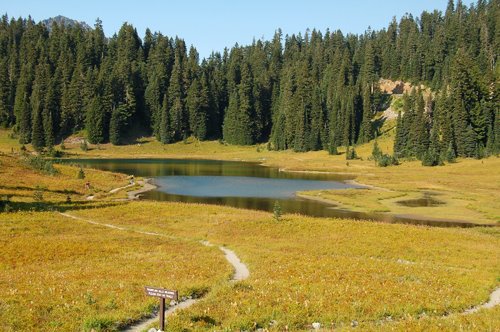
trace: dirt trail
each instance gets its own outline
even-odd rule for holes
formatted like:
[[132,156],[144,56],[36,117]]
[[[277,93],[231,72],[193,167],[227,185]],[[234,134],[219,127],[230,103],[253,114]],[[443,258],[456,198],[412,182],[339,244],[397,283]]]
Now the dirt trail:
[[[157,188],[157,186],[151,183],[151,179],[147,178],[143,179],[145,180],[141,180],[137,181],[137,185],[138,184],[142,186],[138,189],[127,192],[127,198],[123,199],[116,199],[119,201],[123,201],[134,200],[139,199],[141,194],[155,189]],[[113,194],[121,190],[129,188],[134,186],[136,184],[134,183],[135,184],[131,184],[121,187],[114,188],[109,191],[110,194]],[[86,197],[87,200],[94,200],[96,196],[92,195],[91,195]]]
[[[155,313],[154,316],[142,321],[135,325],[130,326],[122,330],[124,332],[141,332],[146,330],[151,325],[158,321],[158,313]],[[166,317],[172,314],[178,310],[184,309],[189,307],[198,301],[197,299],[187,299],[187,300],[180,302],[177,304],[169,307],[165,312]]]
[[233,276],[231,280],[232,281],[234,282],[244,280],[248,278],[250,274],[248,269],[246,265],[242,263],[238,256],[231,250],[221,246],[220,249],[221,250],[225,253],[225,257],[228,262],[233,266],[235,271]]
[[[228,262],[232,265],[234,269],[234,273],[232,277],[229,281],[231,282],[235,282],[247,279],[250,273],[246,265],[243,263],[241,261],[235,253],[231,250],[221,246],[219,249],[225,253],[225,257]],[[142,321],[136,325],[131,326],[121,331],[126,332],[141,332],[147,329],[151,325],[158,321],[158,313],[156,312],[153,316]],[[169,307],[169,309],[165,311],[165,316],[167,317],[172,314],[176,311],[182,309],[187,308],[198,302],[201,299],[187,299],[174,305]],[[202,241],[201,244],[208,246],[214,246],[207,241]]]
[[[247,266],[243,263],[241,261],[234,251],[222,246],[218,247],[225,255],[226,260],[234,267],[234,273],[229,281],[235,282],[247,279],[249,277],[250,273]],[[59,214],[65,217],[85,222],[90,224],[97,225],[117,230],[132,232],[146,235],[164,237],[174,239],[181,239],[176,237],[153,232],[140,231],[110,224],[102,223],[89,219],[87,219],[72,215],[67,213],[59,212]],[[122,330],[128,332],[141,332],[158,320],[158,313],[156,312],[151,317],[141,321]],[[186,308],[196,303],[200,299],[185,299],[168,307],[168,310],[164,311],[166,316],[170,315],[178,310]],[[201,241],[200,244],[208,246],[214,246],[207,241]],[[145,185],[144,187],[141,189],[145,189]]]
[[138,199],[140,198],[140,194],[153,190],[157,188],[157,186],[151,183],[151,179],[146,178],[142,181],[138,181],[138,183],[142,185],[142,187],[136,190],[131,191],[127,192],[127,196],[129,200],[133,200]]
[[117,192],[123,189],[129,188],[135,185],[136,184],[131,184],[121,187],[115,188],[109,191],[109,193],[111,193],[112,194]]
[[466,310],[463,314],[469,314],[477,312],[481,309],[487,309],[492,308],[495,306],[500,305],[500,286],[493,291],[490,295],[489,301],[485,303]]

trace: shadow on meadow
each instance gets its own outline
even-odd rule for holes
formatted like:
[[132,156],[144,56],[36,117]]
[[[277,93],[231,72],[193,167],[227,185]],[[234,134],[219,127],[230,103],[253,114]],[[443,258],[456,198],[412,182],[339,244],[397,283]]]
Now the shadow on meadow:
[[[62,194],[80,195],[80,193],[75,190],[70,190],[66,189],[62,190],[52,190],[45,188],[44,187],[44,191],[47,192]],[[22,190],[33,191],[35,188],[27,186],[10,186],[0,185],[0,189],[11,190]],[[17,196],[19,195],[14,195]]]
[[65,212],[77,210],[82,210],[98,208],[104,208],[116,206],[127,203],[121,202],[92,202],[88,201],[66,202],[52,202],[48,201],[32,202],[26,202],[12,201],[8,198],[0,199],[0,212],[6,212],[35,211],[39,212],[46,211],[50,211]]

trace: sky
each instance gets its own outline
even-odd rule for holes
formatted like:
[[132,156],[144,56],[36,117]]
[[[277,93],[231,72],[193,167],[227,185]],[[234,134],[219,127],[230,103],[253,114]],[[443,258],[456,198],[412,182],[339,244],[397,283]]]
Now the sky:
[[[101,18],[106,36],[111,36],[118,31],[124,22],[132,24],[137,30],[141,39],[148,26],[153,32],[158,31],[169,37],[179,36],[185,40],[188,46],[192,44],[197,48],[201,58],[209,56],[212,51],[221,51],[226,47],[230,48],[236,43],[243,45],[251,44],[253,39],[271,39],[276,29],[281,28],[284,35],[302,32],[315,28],[323,32],[328,28],[332,31],[339,29],[344,33],[362,33],[370,26],[374,31],[386,27],[394,16],[398,19],[406,13],[411,13],[418,17],[423,10],[431,11],[435,9],[445,11],[447,0],[300,0],[179,0],[175,1],[127,0],[114,1],[108,0],[0,0],[0,11],[11,17],[26,17],[30,15],[36,21],[60,15],[81,21],[93,26],[97,18]],[[464,4],[469,5],[474,1],[464,0]]]

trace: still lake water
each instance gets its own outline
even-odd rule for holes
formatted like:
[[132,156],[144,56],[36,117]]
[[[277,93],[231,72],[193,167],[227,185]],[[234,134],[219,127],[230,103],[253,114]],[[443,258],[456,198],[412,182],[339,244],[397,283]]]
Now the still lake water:
[[334,217],[416,224],[445,227],[455,226],[466,227],[474,225],[472,224],[425,220],[398,217],[386,214],[364,213],[338,209],[333,205],[305,199],[295,196],[296,191],[356,188],[357,186],[343,182],[353,178],[343,175],[280,172],[277,168],[265,167],[256,163],[207,160],[153,159],[82,159],[74,160],[66,159],[61,162],[78,164],[87,167],[151,178],[158,189],[143,194],[140,198],[155,200],[203,203],[225,205],[241,208],[272,211],[274,204],[278,201],[284,213],[298,213],[311,216],[324,217]]

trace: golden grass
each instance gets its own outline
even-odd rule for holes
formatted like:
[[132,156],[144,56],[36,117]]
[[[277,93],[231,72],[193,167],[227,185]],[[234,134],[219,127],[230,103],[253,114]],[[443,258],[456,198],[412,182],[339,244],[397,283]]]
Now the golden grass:
[[[79,168],[75,166],[65,165],[54,165],[59,173],[54,175],[45,174],[30,167],[23,162],[23,158],[20,155],[0,154],[0,196],[11,195],[12,202],[22,202],[26,203],[33,202],[33,195],[35,190],[39,187],[43,188],[43,197],[46,202],[64,202],[68,195],[72,201],[79,200],[84,200],[86,196],[93,195],[99,198],[114,196],[109,194],[110,189],[120,186],[124,186],[128,184],[126,175],[91,169],[84,169],[85,179],[77,179]],[[91,186],[90,190],[85,187],[87,180]]]
[[493,332],[498,331],[500,324],[500,307],[496,307],[488,310],[483,310],[477,313],[466,315],[453,315],[443,318],[427,317],[423,317],[416,319],[409,318],[398,322],[388,322],[375,326],[371,326],[364,324],[359,325],[355,330],[372,331],[403,331],[426,332],[482,331],[488,331]]
[[[268,213],[205,205],[149,202],[111,203],[78,203],[58,206],[73,209],[70,213],[102,222],[124,226],[129,229],[159,232],[180,240],[169,240],[102,228],[71,220],[49,212],[0,214],[0,330],[78,330],[94,328],[100,324],[113,328],[145,314],[156,301],[143,297],[141,286],[147,283],[176,287],[185,295],[197,289],[211,289],[204,299],[191,308],[175,315],[168,321],[171,330],[249,330],[260,327],[275,330],[305,330],[318,320],[324,327],[348,329],[355,320],[363,330],[495,330],[499,325],[498,308],[464,316],[456,313],[487,300],[490,292],[499,282],[500,232],[496,229],[445,229],[315,218],[288,215],[278,223]],[[499,203],[492,198],[498,195],[500,159],[464,160],[442,167],[424,168],[417,162],[407,162],[398,167],[378,168],[368,159],[373,142],[356,148],[364,160],[346,161],[343,156],[328,156],[324,151],[304,153],[266,151],[265,146],[241,147],[227,146],[214,142],[189,142],[163,146],[148,138],[139,146],[116,147],[105,145],[84,154],[78,147],[68,147],[68,152],[84,157],[165,157],[260,161],[268,165],[293,170],[341,172],[351,174],[360,182],[383,188],[337,192],[321,192],[322,198],[337,200],[362,211],[396,211],[398,199],[418,198],[424,190],[441,193],[437,198],[448,203],[440,213],[444,217],[454,212],[472,221],[493,222],[499,219]],[[65,197],[64,190],[75,190],[75,202],[87,195],[82,180],[76,180],[77,167],[57,166],[61,173],[53,177],[36,172],[20,164],[16,157],[2,155],[0,159],[0,189],[15,196],[13,200],[31,202],[35,185],[47,186],[46,201],[61,202]],[[232,248],[249,267],[252,276],[246,281],[234,284],[223,282],[229,275],[229,267],[216,248],[204,248],[196,242],[203,239]],[[85,170],[99,197],[106,198],[110,188],[126,185],[126,176],[106,172]],[[7,138],[6,131],[0,131],[0,150],[9,153],[14,141]],[[379,144],[385,152],[390,151],[391,136],[379,137]],[[173,273],[167,264],[173,257],[181,261]],[[150,267],[158,265],[166,267],[155,274]],[[433,207],[419,213],[436,213]],[[196,276],[191,279],[190,268]]]
[[[230,330],[251,329],[257,327],[267,328],[275,320],[274,330],[283,330],[287,325],[290,330],[308,329],[311,323],[317,321],[328,327],[348,327],[354,320],[371,329],[375,329],[390,316],[394,320],[405,320],[395,329],[402,330],[409,326],[427,327],[442,321],[438,316],[458,312],[487,300],[491,290],[498,286],[500,247],[500,234],[497,229],[445,229],[316,218],[287,215],[282,222],[276,222],[268,213],[213,206],[175,203],[133,202],[118,208],[112,207],[75,211],[78,215],[131,228],[158,232],[196,240],[206,239],[215,244],[223,244],[234,250],[249,267],[251,274],[250,279],[239,284],[221,285],[195,306],[172,317],[169,321],[171,330],[179,331],[184,329]],[[489,311],[466,318],[481,327],[494,320],[495,311]],[[442,320],[451,329],[460,328],[463,319]],[[433,323],[410,323],[425,313]]]
[[217,248],[208,248],[197,243],[156,237],[110,229],[65,218],[55,213],[39,212],[35,213],[0,213],[0,331],[67,331],[114,330],[121,325],[149,314],[158,301],[143,294],[143,286],[150,285],[178,289],[182,296],[205,290],[225,280],[230,273],[230,268]]
[[396,198],[407,198],[405,194],[398,192],[369,189],[344,189],[342,190],[324,190],[300,192],[299,195],[300,197],[328,202],[335,202],[339,208],[347,209],[355,211],[368,212],[390,212],[391,210],[381,202],[384,200]]

